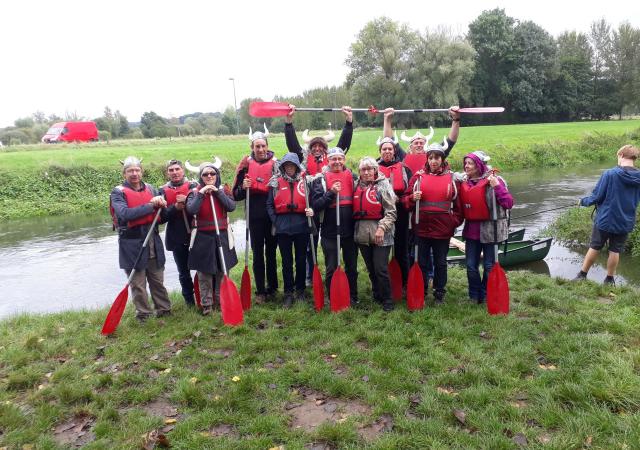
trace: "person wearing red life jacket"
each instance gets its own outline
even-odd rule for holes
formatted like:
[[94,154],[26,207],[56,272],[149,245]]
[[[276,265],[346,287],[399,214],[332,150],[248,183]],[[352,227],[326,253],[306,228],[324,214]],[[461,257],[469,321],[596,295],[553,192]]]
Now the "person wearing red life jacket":
[[409,186],[405,194],[405,207],[415,210],[415,204],[419,201],[419,223],[413,217],[413,227],[418,246],[419,255],[418,260],[422,271],[425,284],[425,297],[428,291],[428,273],[427,260],[432,252],[434,270],[433,281],[434,299],[436,305],[442,304],[446,293],[447,275],[447,256],[449,248],[450,239],[454,234],[456,229],[462,222],[462,213],[459,193],[460,187],[460,182],[455,180],[448,163],[445,159],[447,149],[439,144],[432,144],[427,147],[427,164],[424,169],[415,173],[409,182]]
[[[338,147],[329,148],[328,154],[329,164],[322,174],[313,180],[310,191],[311,195],[311,205],[316,215],[322,214],[321,227],[321,244],[325,260],[325,293],[329,293],[333,274],[338,267],[337,242],[337,236],[340,232],[341,240],[342,259],[349,284],[351,305],[355,306],[358,302],[357,283],[357,248],[353,236],[353,193],[354,177],[350,170],[345,167],[345,161],[344,152]],[[337,226],[336,201],[339,196],[340,230]]]
[[[198,278],[200,289],[203,315],[210,315],[214,304],[214,291],[215,293],[215,307],[220,305],[220,288],[224,275],[223,267],[218,246],[222,246],[227,272],[237,264],[237,257],[235,248],[230,246],[228,212],[235,210],[236,205],[228,188],[221,186],[218,158],[216,163],[208,162],[202,163],[199,167],[199,185],[188,193],[186,204],[186,209],[188,213],[196,217],[197,229],[192,247],[190,251],[188,264],[190,269],[198,271]],[[214,216],[214,212],[211,207],[211,198],[213,198],[213,204],[218,224],[220,240],[218,243]]]
[[[119,264],[128,276],[135,269],[130,285],[131,292],[136,310],[136,318],[142,323],[153,314],[148,302],[147,283],[148,282],[157,318],[171,314],[171,303],[164,282],[164,270],[165,258],[162,241],[156,225],[148,244],[144,249],[137,264],[134,264],[158,209],[167,207],[165,199],[158,195],[154,187],[142,181],[143,171],[140,160],[131,156],[122,161],[124,182],[113,189],[110,195],[111,213],[118,232],[119,256]],[[160,214],[160,222],[166,221],[166,212]]]
[[[307,217],[313,217],[313,209],[306,207],[305,197],[308,187],[302,167],[296,154],[290,152],[283,157],[279,165],[279,175],[273,177],[269,184],[271,188],[266,206],[267,211],[274,226],[282,261],[282,272],[284,288],[284,308],[290,308],[295,300],[302,302],[305,298],[306,253],[309,240],[309,229]],[[294,274],[294,253],[295,255],[295,277]]]
[[185,209],[187,194],[198,185],[185,177],[184,167],[181,161],[173,159],[166,164],[166,174],[169,180],[160,190],[160,194],[164,197],[167,203],[167,223],[165,233],[165,245],[167,251],[171,251],[178,271],[182,295],[187,306],[195,306],[193,281],[188,266],[189,247],[191,228],[191,215],[187,214]]
[[[287,147],[289,151],[297,154],[305,172],[309,176],[314,177],[322,174],[322,169],[328,165],[328,159],[327,155],[328,145],[336,135],[330,129],[325,136],[318,136],[311,138],[308,134],[308,130],[304,130],[302,138],[305,144],[303,148],[298,141],[293,123],[293,119],[295,112],[295,105],[289,105],[291,109],[289,113],[285,118],[285,138]],[[353,118],[350,106],[343,106],[342,111],[345,117],[345,124],[342,130],[337,146],[344,150],[345,156],[351,145],[353,133]],[[313,261],[311,247],[307,251],[307,285],[311,284],[313,268]],[[315,230],[319,232],[320,226],[319,216],[314,217]],[[318,239],[316,234],[314,239],[315,251],[317,252]]]
[[[514,199],[508,190],[504,179],[496,175],[487,164],[490,158],[483,151],[475,151],[466,155],[463,160],[464,170],[460,194],[465,222],[463,233],[465,240],[465,255],[469,297],[471,301],[480,304],[486,302],[486,292],[488,276],[495,262],[495,243],[506,241],[508,234],[508,224],[507,211],[514,206]],[[494,194],[497,208],[497,227],[494,226],[492,211],[493,200]],[[482,256],[483,273],[480,277],[479,267]]]
[[382,305],[384,312],[393,311],[394,305],[391,295],[391,288],[388,270],[389,255],[394,242],[394,238],[396,215],[396,198],[393,188],[383,173],[379,171],[378,163],[372,157],[364,157],[359,164],[359,177],[355,184],[353,197],[354,239],[365,262],[372,286],[373,297],[376,302]]
[[245,200],[248,189],[250,194],[249,209],[249,223],[250,243],[253,256],[252,266],[256,291],[255,302],[259,304],[274,296],[278,289],[277,266],[276,257],[277,239],[272,233],[272,224],[266,209],[266,203],[270,189],[268,185],[269,181],[273,175],[277,174],[277,161],[269,148],[267,138],[269,133],[265,125],[264,132],[257,131],[248,135],[251,142],[251,156],[245,156],[238,165],[233,190],[233,198],[237,201]]

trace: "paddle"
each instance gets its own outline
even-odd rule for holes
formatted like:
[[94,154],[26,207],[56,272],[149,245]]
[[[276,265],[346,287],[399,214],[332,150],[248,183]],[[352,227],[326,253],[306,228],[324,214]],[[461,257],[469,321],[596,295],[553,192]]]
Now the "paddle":
[[[507,277],[499,262],[498,245],[497,241],[494,246],[495,260],[491,271],[489,274],[487,284],[487,310],[490,315],[505,314],[509,314],[509,286]],[[492,212],[492,219],[494,223],[494,239],[497,240],[497,209],[495,191],[494,189],[492,200],[493,209]]]
[[[201,299],[201,295],[198,274],[196,270],[193,281],[194,289],[194,293],[196,305],[199,310],[203,309],[202,308]],[[197,216],[194,216],[193,221],[195,226],[191,229],[190,236],[189,251],[192,249],[195,239],[197,232]]]
[[[402,274],[401,269],[398,262],[395,257],[395,250],[392,246],[392,252],[391,259],[388,264],[388,270],[392,294],[392,298],[397,302],[402,301]],[[390,177],[390,182],[392,189],[394,180],[393,177],[393,172]]]
[[[249,114],[254,117],[260,117],[264,118],[285,116],[291,112],[290,104],[283,102],[251,102],[249,109]],[[499,113],[504,111],[504,107],[470,107],[468,108],[461,108],[457,111],[463,113],[482,114],[480,113]],[[395,110],[394,113],[409,113],[432,112],[448,112],[449,108],[422,108],[418,109],[411,109]],[[316,108],[296,107],[296,111],[317,112],[322,112],[341,111],[341,108]],[[376,114],[384,112],[378,110],[373,105],[368,108],[353,108],[352,112],[368,112],[372,114]]]
[[339,208],[340,196],[338,192],[336,199],[336,213],[337,235],[337,267],[333,274],[330,286],[330,307],[332,312],[338,312],[349,307],[350,303],[350,289],[346,275],[341,266],[340,253],[341,248],[340,239],[340,217]]
[[128,298],[128,288],[135,273],[135,268],[138,263],[145,248],[146,247],[154,229],[160,214],[162,208],[159,208],[156,213],[142,246],[136,258],[126,284],[114,301],[106,317],[101,333],[104,335],[108,335],[114,332],[120,323]]
[[251,280],[248,268],[249,240],[249,222],[250,190],[248,187],[246,193],[245,214],[246,212],[245,219],[246,224],[245,233],[246,238],[245,247],[245,265],[241,280],[240,296],[243,310],[249,310],[251,307]]
[[[316,255],[312,221],[311,217],[307,217],[310,234],[310,242],[313,262],[314,266],[312,274],[312,280],[314,299],[314,306],[316,311],[322,310],[324,306],[324,290],[322,278],[317,263],[317,257]],[[305,200],[306,208],[309,208],[309,202],[307,185],[305,181]]]
[[[410,269],[407,282],[407,306],[408,310],[412,311],[424,308],[424,279],[422,271],[418,263],[418,242],[417,235],[414,234],[415,245],[414,248],[414,263]],[[419,199],[416,203],[416,227],[419,222]],[[420,177],[418,177],[414,186],[414,192],[417,191],[420,181]]]
[[240,297],[237,288],[233,282],[228,276],[226,266],[217,217],[213,199],[213,194],[210,194],[210,200],[216,231],[218,247],[224,275],[222,283],[220,287],[220,302],[222,318],[225,325],[233,326],[242,324],[243,320],[243,312]]

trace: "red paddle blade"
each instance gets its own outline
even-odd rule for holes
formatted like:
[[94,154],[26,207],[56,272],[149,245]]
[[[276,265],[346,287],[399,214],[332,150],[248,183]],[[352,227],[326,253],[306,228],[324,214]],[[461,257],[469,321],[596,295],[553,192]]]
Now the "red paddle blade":
[[251,280],[247,265],[245,266],[244,271],[242,275],[241,282],[240,295],[242,307],[244,311],[251,309]]
[[252,102],[249,107],[249,114],[254,117],[262,117],[264,118],[285,116],[289,113],[290,109],[289,105],[287,103],[277,102]]
[[504,112],[504,107],[471,107],[467,108],[460,108],[459,111],[461,113],[470,113],[474,114],[491,113],[499,113]]
[[490,315],[503,314],[509,314],[509,294],[509,286],[506,274],[498,262],[496,262],[489,274],[487,285],[487,310]]
[[407,282],[407,308],[411,311],[423,309],[424,305],[424,280],[422,272],[418,263],[414,263],[410,269]]
[[104,323],[101,333],[104,335],[108,335],[114,332],[118,326],[121,320],[121,318],[125,309],[128,298],[128,290],[129,284],[127,284],[121,291],[116,298],[113,303],[109,311]]
[[350,305],[350,290],[346,274],[342,268],[338,266],[332,277],[330,288],[330,307],[332,312],[338,312],[349,307]]
[[201,296],[199,282],[199,280],[197,272],[196,272],[193,283],[194,285],[194,291],[196,304],[197,308],[201,310],[202,309]]
[[397,302],[402,301],[402,276],[401,269],[397,260],[393,257],[388,264],[388,269],[391,287],[392,298]]
[[221,284],[220,291],[220,299],[222,319],[225,325],[235,326],[243,323],[243,311],[239,293],[236,286],[230,278],[226,275],[225,275]]
[[315,310],[318,311],[322,310],[324,306],[324,288],[321,275],[318,266],[314,265],[313,273],[312,277],[313,289],[314,300]]

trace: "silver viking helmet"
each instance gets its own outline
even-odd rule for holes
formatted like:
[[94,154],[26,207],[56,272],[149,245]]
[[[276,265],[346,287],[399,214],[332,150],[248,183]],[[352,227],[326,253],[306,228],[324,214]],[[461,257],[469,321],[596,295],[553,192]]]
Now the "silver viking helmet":
[[430,133],[426,136],[422,134],[419,130],[414,135],[410,137],[406,136],[405,132],[403,131],[401,135],[401,139],[406,142],[410,143],[417,139],[424,139],[425,141],[425,145],[428,144],[429,140],[433,137],[434,133],[434,131],[432,127],[430,125],[429,130],[430,128]]
[[143,158],[139,159],[133,156],[127,156],[124,161],[120,159],[120,162],[123,166],[123,173],[127,168],[132,167],[139,167],[141,168],[142,159]]
[[188,160],[185,161],[185,167],[191,172],[198,175],[199,176],[203,168],[209,165],[213,165],[216,169],[220,169],[222,163],[220,159],[216,156],[215,155],[213,163],[208,161],[201,163],[198,167],[192,166]]
[[394,136],[393,138],[385,137],[379,137],[376,142],[376,146],[380,147],[385,143],[391,143],[395,146],[398,142],[397,132],[394,132]]
[[263,139],[266,141],[270,133],[269,132],[267,128],[265,123],[264,124],[263,122],[264,132],[259,131],[253,132],[251,126],[249,132],[248,137],[252,144],[255,140],[259,139]]
[[[323,136],[317,136],[318,138],[322,138],[327,143],[331,142],[335,137],[335,135],[332,130],[327,130],[327,134]],[[312,140],[316,138],[317,137],[310,137],[308,133],[309,133],[309,129],[305,129],[302,134],[302,138],[305,144],[309,144]]]
[[486,163],[491,159],[489,155],[487,155],[484,151],[478,150],[473,152],[471,152],[475,155],[483,162]]
[[432,152],[436,152],[441,154],[444,160],[444,158],[446,150],[449,148],[449,144],[446,138],[447,137],[443,138],[443,142],[441,144],[437,143],[433,143],[428,146],[424,151],[428,154]]

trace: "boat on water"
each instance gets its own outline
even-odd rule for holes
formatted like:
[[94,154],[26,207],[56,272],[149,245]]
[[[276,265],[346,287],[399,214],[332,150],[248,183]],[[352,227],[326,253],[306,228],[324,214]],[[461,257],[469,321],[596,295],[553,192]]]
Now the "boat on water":
[[[524,238],[525,232],[525,228],[523,227],[524,228],[520,228],[510,231],[508,236],[508,240],[511,241],[522,241]],[[464,242],[464,236],[463,238],[461,234],[459,235],[455,235],[454,238],[460,241]]]
[[[511,241],[499,245],[499,262],[504,267],[510,267],[515,265],[543,260],[548,254],[551,248],[552,238],[545,238],[543,239]],[[464,264],[465,260],[465,254],[461,249],[454,247],[449,249],[447,258],[447,262],[451,264]]]

